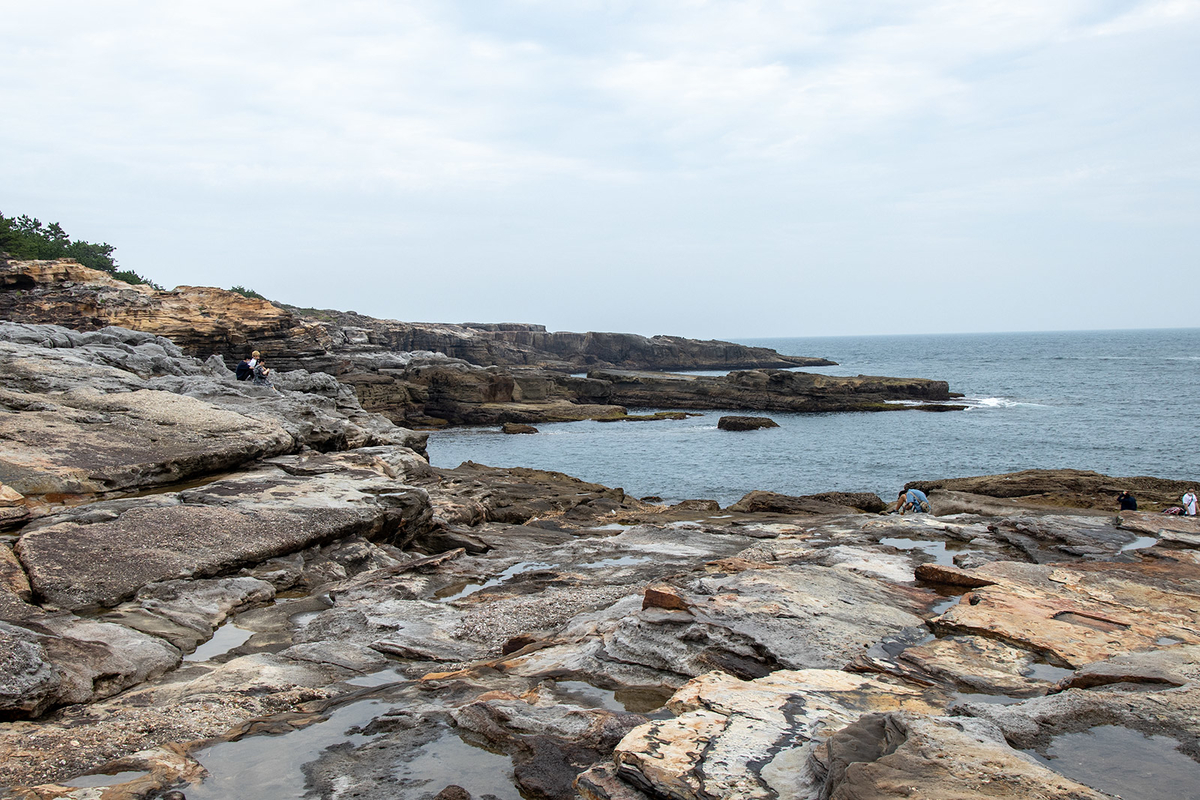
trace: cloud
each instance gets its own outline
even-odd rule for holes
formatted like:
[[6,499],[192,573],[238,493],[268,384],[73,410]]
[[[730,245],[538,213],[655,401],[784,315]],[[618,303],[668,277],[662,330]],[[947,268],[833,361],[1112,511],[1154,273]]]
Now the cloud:
[[[365,0],[334,4],[295,0],[166,4],[144,0],[51,0],[7,7],[0,37],[0,91],[10,123],[0,127],[0,209],[61,219],[73,234],[116,242],[123,265],[166,281],[274,286],[305,305],[333,299],[315,282],[331,262],[345,263],[338,301],[375,313],[404,316],[377,287],[403,269],[406,299],[423,292],[425,318],[522,318],[563,328],[596,327],[695,333],[722,313],[724,332],[773,334],[799,323],[780,306],[767,315],[728,305],[728,275],[749,274],[770,282],[775,296],[852,296],[899,270],[937,271],[945,304],[996,301],[990,317],[1016,327],[1053,327],[1039,309],[1021,318],[1018,295],[968,290],[955,264],[1001,264],[1023,279],[1098,257],[1113,271],[1124,254],[1139,253],[1168,269],[1193,268],[1199,242],[1187,221],[1200,212],[1200,120],[1197,0],[1010,2],[708,2],[701,0],[511,0],[495,3]],[[859,325],[916,327],[943,323],[887,316],[887,301],[872,296],[850,313],[812,312],[797,333]],[[679,310],[622,281],[688,299]],[[553,302],[528,291],[530,283],[556,281]],[[1096,291],[1097,319],[1111,319],[1110,299]],[[620,279],[599,289],[594,278],[610,272]],[[1159,318],[1148,300],[1136,319]]]

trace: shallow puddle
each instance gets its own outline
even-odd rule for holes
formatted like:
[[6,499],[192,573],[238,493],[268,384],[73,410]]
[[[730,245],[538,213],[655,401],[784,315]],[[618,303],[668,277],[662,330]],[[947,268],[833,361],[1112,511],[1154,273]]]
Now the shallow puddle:
[[509,758],[466,743],[453,732],[448,731],[437,739],[421,747],[419,754],[395,767],[392,776],[406,784],[410,782],[420,785],[422,790],[428,794],[413,795],[397,794],[398,798],[407,796],[431,797],[450,784],[460,786],[474,798],[494,797],[498,800],[523,800],[514,783],[512,762]]
[[556,685],[556,694],[564,700],[586,708],[600,708],[613,711],[623,711],[641,714],[654,719],[669,718],[675,716],[664,708],[665,704],[674,693],[669,689],[658,687],[633,687],[613,691],[599,688],[583,681],[559,681]]
[[1148,548],[1158,543],[1157,537],[1145,536],[1137,536],[1135,540],[1122,546],[1118,552],[1127,552],[1135,550]]
[[944,541],[922,540],[903,538],[894,538],[886,537],[879,540],[880,545],[890,546],[902,550],[920,550],[935,558],[937,564],[947,566],[954,566],[953,555],[958,552],[963,552],[967,549],[958,543],[948,543]]
[[202,783],[186,787],[185,792],[188,800],[227,800],[231,798],[254,798],[258,800],[300,800],[306,792],[302,765],[317,758],[322,751],[329,747],[346,743],[357,746],[369,741],[373,736],[346,733],[349,729],[366,724],[386,710],[387,704],[377,700],[363,700],[337,709],[325,720],[283,735],[263,735],[247,737],[235,742],[225,742],[197,751],[194,755],[210,774]]
[[222,655],[242,645],[253,635],[253,631],[242,629],[231,623],[227,622],[216,629],[211,639],[201,645],[191,654],[184,656],[183,660],[187,662],[195,662],[206,661],[214,657]]
[[390,667],[386,669],[345,680],[344,683],[351,686],[366,688],[376,687],[407,680],[407,677],[396,668]]
[[1056,683],[1065,678],[1074,674],[1074,670],[1056,666],[1045,663],[1035,663],[1023,674],[1027,677],[1052,683]]
[[647,562],[652,560],[650,556],[622,556],[604,559],[579,565],[579,569],[595,569],[612,567],[631,566]]
[[1054,736],[1044,753],[1026,751],[1047,767],[1062,775],[1099,791],[1132,800],[1200,800],[1200,764],[1177,750],[1178,741],[1166,736],[1149,736],[1121,726],[1100,726],[1083,732]]
[[540,569],[551,568],[550,564],[539,562],[519,562],[506,569],[498,575],[481,583],[472,581],[461,582],[447,586],[435,592],[434,597],[440,601],[448,602],[464,598],[484,589],[495,587],[520,574]]
[[110,774],[100,774],[84,775],[62,782],[62,785],[79,788],[107,787],[131,781],[139,778],[146,777],[149,773],[145,771],[126,771]]

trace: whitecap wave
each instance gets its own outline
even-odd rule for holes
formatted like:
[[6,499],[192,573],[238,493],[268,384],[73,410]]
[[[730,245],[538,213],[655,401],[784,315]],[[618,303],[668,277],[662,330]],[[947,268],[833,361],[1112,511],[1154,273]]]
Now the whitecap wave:
[[985,397],[983,398],[963,398],[968,405],[968,410],[972,408],[991,409],[995,408],[1002,409],[1021,407],[1033,407],[1038,408],[1046,406],[1040,403],[1025,402],[1003,397]]

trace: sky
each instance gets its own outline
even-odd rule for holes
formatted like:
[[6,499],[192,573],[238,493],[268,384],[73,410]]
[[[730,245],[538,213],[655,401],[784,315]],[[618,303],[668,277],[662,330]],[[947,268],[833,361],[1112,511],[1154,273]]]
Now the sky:
[[119,263],[164,285],[246,286],[278,301],[411,321],[542,323],[552,330],[598,330],[719,338],[1200,326],[1200,0],[966,0],[723,2],[692,0],[348,0],[338,3],[297,0],[0,0],[0,212],[60,222],[72,237],[114,244]]

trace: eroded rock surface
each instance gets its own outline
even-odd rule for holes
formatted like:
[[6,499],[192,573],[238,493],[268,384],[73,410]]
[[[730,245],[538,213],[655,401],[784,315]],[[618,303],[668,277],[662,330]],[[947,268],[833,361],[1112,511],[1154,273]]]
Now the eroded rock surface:
[[[288,372],[276,392],[237,385],[219,363],[191,360],[151,335],[108,329],[85,335],[46,326],[1,325],[3,458],[15,488],[0,494],[0,508],[19,509],[0,545],[0,781],[5,796],[90,798],[271,796],[282,788],[318,797],[749,798],[1099,798],[1122,793],[1093,776],[1056,774],[1050,755],[1059,737],[1106,727],[1134,733],[1182,758],[1199,756],[1200,556],[1183,529],[1145,535],[1157,520],[959,493],[968,509],[936,517],[881,515],[877,496],[830,493],[801,498],[753,493],[728,510],[701,499],[663,508],[562,474],[473,464],[433,470],[418,452],[424,440],[368,413],[330,376]],[[69,787],[63,781],[116,772],[108,789]],[[53,444],[36,453],[26,420]]]

